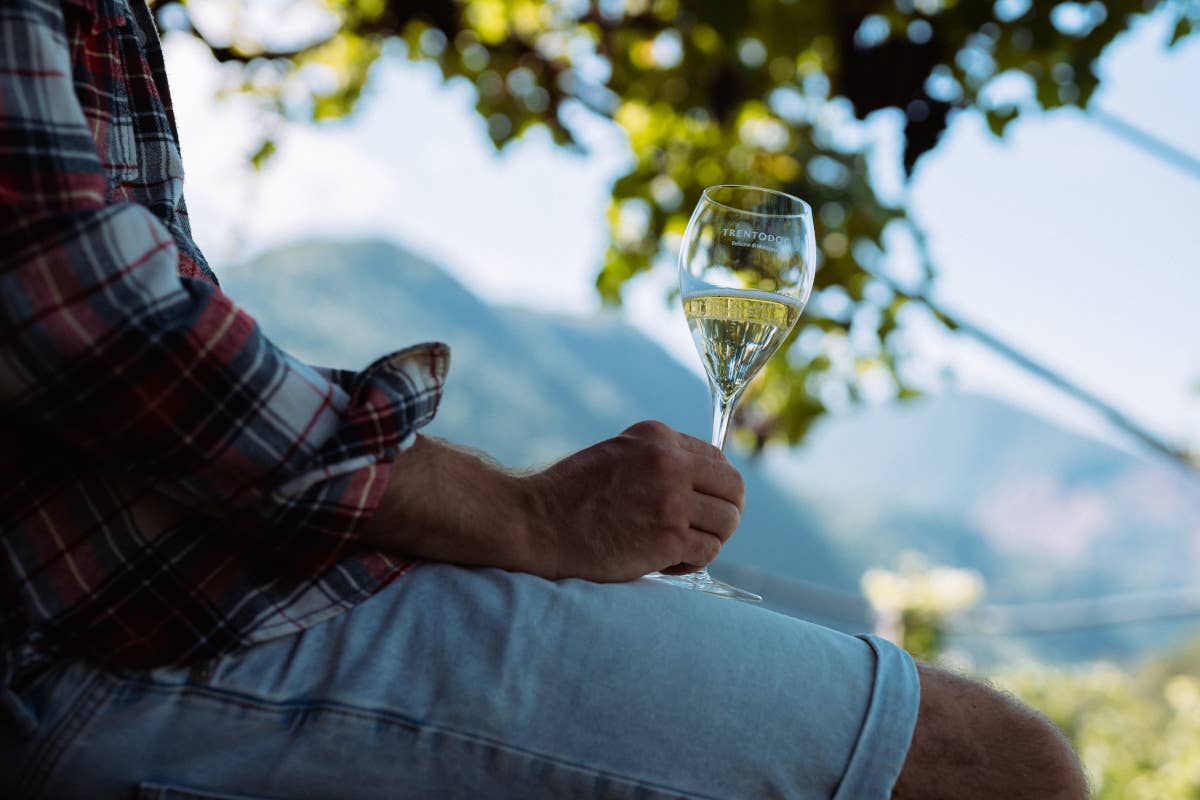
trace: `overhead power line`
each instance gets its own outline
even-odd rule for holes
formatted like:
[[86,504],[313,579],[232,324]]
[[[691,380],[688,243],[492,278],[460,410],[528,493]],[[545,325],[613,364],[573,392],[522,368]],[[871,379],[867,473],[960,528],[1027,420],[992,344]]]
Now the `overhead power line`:
[[[1133,417],[1097,394],[1084,388],[1052,368],[978,325],[946,309],[923,292],[906,289],[886,276],[867,270],[874,277],[902,297],[920,303],[959,332],[973,339],[1020,368],[1097,412],[1113,426],[1156,453],[1194,472],[1200,470],[1194,454],[1163,439]],[[1200,180],[1200,159],[1156,136],[1101,108],[1094,106],[1088,110],[1088,118],[1114,135],[1164,163]],[[923,237],[917,232],[916,241],[925,263],[931,263]]]
[[1195,178],[1200,180],[1200,158],[1186,152],[1178,147],[1114,114],[1096,106],[1087,109],[1087,117],[1096,124],[1117,137],[1159,160]]
[[947,625],[950,633],[965,635],[1027,635],[1090,631],[1136,624],[1177,620],[1200,617],[1200,587],[1182,587],[1173,589],[1114,594],[1091,598],[1008,605],[991,605],[982,607]]
[[[1110,402],[1081,386],[1039,360],[1023,352],[994,334],[946,308],[923,292],[907,289],[885,275],[867,269],[870,275],[881,282],[897,295],[926,307],[952,329],[975,340],[1020,368],[1099,413],[1115,427],[1157,453],[1191,471],[1197,471],[1197,464],[1187,450],[1169,443]],[[925,244],[919,240],[918,247],[923,249]]]
[[[983,605],[957,618],[948,618],[947,633],[964,636],[1028,636],[1058,633],[1083,632],[1142,624],[1200,618],[1200,585],[1167,589],[1117,593],[1092,597],[1024,603]],[[711,568],[722,579],[753,588],[762,593],[769,607],[786,614],[854,631],[873,630],[877,624],[875,612],[866,598],[860,594],[796,577],[773,574],[751,566],[718,561]]]

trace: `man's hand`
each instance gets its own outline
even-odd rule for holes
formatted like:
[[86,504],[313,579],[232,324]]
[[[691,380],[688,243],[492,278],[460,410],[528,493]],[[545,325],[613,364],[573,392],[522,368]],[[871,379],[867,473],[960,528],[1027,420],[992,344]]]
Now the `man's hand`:
[[656,422],[641,422],[615,437],[579,452],[538,473],[521,477],[509,475],[472,455],[423,437],[399,458],[384,497],[366,532],[367,541],[382,548],[415,557],[528,572],[550,578],[580,577],[600,581],[627,581],[654,570],[681,572],[695,570],[711,562],[737,526],[743,506],[744,483],[739,473],[715,447]]
[[656,422],[641,422],[619,435],[579,452],[527,480],[540,504],[531,520],[532,562],[530,571],[550,577],[578,576],[600,581],[626,581],[654,570],[677,572],[695,571],[711,562],[738,525],[744,501],[744,483],[740,474],[716,447]]

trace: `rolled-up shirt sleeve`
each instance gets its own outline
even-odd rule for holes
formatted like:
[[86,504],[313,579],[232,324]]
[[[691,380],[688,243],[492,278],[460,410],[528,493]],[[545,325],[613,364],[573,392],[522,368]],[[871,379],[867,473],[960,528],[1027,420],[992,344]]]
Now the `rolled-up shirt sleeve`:
[[251,317],[211,283],[178,275],[179,251],[170,233],[151,210],[133,203],[107,203],[105,169],[75,91],[62,14],[55,5],[13,0],[0,16],[0,414],[67,443],[69,452],[112,469],[150,476],[165,493],[207,514],[254,521],[262,531],[326,551],[330,559],[355,537],[377,503],[397,454],[436,411],[449,356],[446,346],[430,342],[384,357],[360,372],[321,373],[272,345]]

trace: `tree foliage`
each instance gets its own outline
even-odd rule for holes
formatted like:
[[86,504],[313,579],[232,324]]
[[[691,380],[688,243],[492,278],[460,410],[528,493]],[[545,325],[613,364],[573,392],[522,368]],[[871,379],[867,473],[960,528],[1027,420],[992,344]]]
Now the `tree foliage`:
[[1152,659],[1129,670],[1107,662],[1067,669],[1028,665],[993,676],[996,683],[1047,715],[1070,738],[1086,769],[1096,800],[1189,800],[1200,795],[1200,682],[1197,677],[1196,643],[1180,654]]
[[[658,263],[672,263],[691,210],[705,185],[744,182],[781,189],[808,199],[817,213],[822,260],[813,299],[789,345],[788,358],[775,358],[744,401],[742,419],[762,440],[775,434],[795,442],[829,405],[855,400],[868,389],[904,397],[915,393],[904,373],[903,312],[908,300],[871,275],[887,271],[887,242],[893,234],[921,238],[902,208],[888,203],[876,192],[877,161],[860,120],[885,108],[903,116],[905,174],[936,145],[954,109],[976,109],[998,136],[1020,114],[1068,105],[1085,106],[1099,84],[1095,66],[1102,50],[1140,14],[1166,7],[1175,19],[1170,45],[1190,35],[1200,21],[1200,0],[1093,0],[1087,3],[1020,0],[391,0],[292,0],[280,11],[319,11],[305,41],[282,42],[246,23],[253,0],[190,0],[186,5],[158,2],[162,27],[187,32],[206,43],[217,60],[243,65],[243,90],[257,95],[283,118],[323,120],[351,114],[387,41],[402,41],[407,58],[436,63],[447,80],[467,80],[477,89],[477,107],[497,148],[541,125],[563,146],[579,146],[569,120],[580,108],[612,118],[625,130],[634,156],[633,167],[613,187],[610,242],[596,281],[603,298],[617,302],[627,281]],[[927,260],[907,283],[919,291],[933,278]],[[275,149],[269,138],[256,153],[256,166]]]

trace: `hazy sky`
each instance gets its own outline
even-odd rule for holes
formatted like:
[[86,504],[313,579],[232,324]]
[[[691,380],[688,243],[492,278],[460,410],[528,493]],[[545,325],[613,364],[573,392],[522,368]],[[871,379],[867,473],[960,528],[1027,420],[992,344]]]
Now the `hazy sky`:
[[[246,170],[246,156],[257,146],[262,127],[244,101],[214,99],[222,77],[203,49],[184,36],[167,41],[167,58],[182,136],[194,233],[219,272],[263,247],[310,237],[385,236],[443,263],[462,283],[489,300],[581,314],[599,308],[592,282],[604,248],[609,190],[630,159],[623,137],[614,126],[590,119],[579,124],[590,151],[586,157],[568,154],[537,133],[496,156],[473,109],[473,90],[464,84],[443,85],[435,68],[391,59],[377,67],[369,94],[353,120],[319,127],[302,125],[282,132],[279,155],[257,176]],[[936,293],[944,303],[1115,402],[1163,434],[1200,445],[1200,353],[1195,307],[1200,299],[1200,181],[1158,162],[1089,121],[1084,113],[1068,110],[1022,119],[998,142],[974,115],[959,114],[938,149],[924,159],[906,189],[894,174],[884,189],[907,192],[911,211],[927,232],[940,275]],[[1200,157],[1200,40],[1164,52],[1168,23],[1160,14],[1114,44],[1101,62],[1105,84],[1093,102]],[[964,388],[998,395],[1083,429],[1104,434],[1097,420],[984,351],[937,332],[917,331],[913,343],[932,373],[952,364]],[[700,369],[679,310],[665,308],[662,289],[676,279],[672,270],[641,279],[628,293],[626,316],[695,370]],[[898,118],[877,118],[882,159],[898,154]]]

